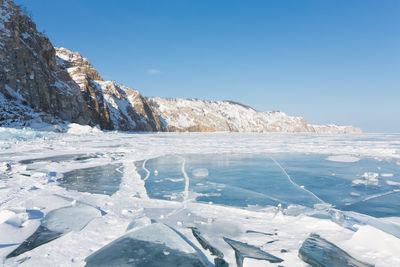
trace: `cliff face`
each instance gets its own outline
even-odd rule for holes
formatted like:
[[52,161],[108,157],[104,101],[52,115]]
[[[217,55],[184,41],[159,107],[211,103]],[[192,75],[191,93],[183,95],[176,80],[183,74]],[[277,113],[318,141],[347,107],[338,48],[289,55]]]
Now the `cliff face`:
[[259,112],[249,107],[230,101],[205,101],[194,99],[179,99],[145,98],[137,91],[112,81],[104,81],[94,67],[77,52],[72,52],[64,48],[54,48],[47,37],[37,31],[36,26],[11,0],[0,0],[0,125],[11,125],[15,122],[20,122],[24,126],[29,125],[29,120],[35,123],[44,121],[53,124],[59,123],[63,120],[83,124],[98,125],[103,129],[133,131],[185,131],[208,132],[220,131],[243,132],[297,132],[342,133],[362,132],[361,130],[350,126],[344,127],[333,125],[322,126],[308,125],[304,118],[289,116],[281,112]]
[[91,122],[88,113],[78,86],[71,78],[57,63],[54,49],[48,38],[36,30],[36,26],[29,17],[21,12],[20,8],[14,5],[12,1],[8,0],[0,0],[0,93],[8,100],[10,105],[18,104],[28,107],[36,112],[44,112],[55,116],[65,120],[86,124]]
[[144,98],[136,91],[112,81],[104,81],[98,73],[86,59],[76,52],[72,52],[64,48],[56,48],[58,62],[69,74],[72,78],[79,86],[84,99],[86,102],[90,111],[92,121],[103,129],[113,130],[140,131],[162,131],[161,124],[158,118],[153,116],[153,112]]

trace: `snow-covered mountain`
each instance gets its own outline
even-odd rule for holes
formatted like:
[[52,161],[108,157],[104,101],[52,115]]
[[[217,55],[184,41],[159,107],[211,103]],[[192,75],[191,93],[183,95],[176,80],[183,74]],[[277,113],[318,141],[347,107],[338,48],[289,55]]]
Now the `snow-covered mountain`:
[[81,124],[96,125],[103,129],[134,131],[195,131],[206,132],[221,131],[244,132],[306,132],[329,133],[347,133],[362,132],[357,128],[332,125],[320,126],[310,125],[301,117],[293,117],[279,111],[259,112],[251,108],[232,101],[208,101],[193,99],[179,99],[145,98],[137,91],[112,81],[104,81],[88,60],[76,52],[72,52],[64,48],[54,48],[48,38],[38,32],[33,21],[10,0],[0,0],[0,99],[2,106],[0,110],[0,125],[15,125],[28,126],[42,121],[52,124],[56,124],[64,120]]

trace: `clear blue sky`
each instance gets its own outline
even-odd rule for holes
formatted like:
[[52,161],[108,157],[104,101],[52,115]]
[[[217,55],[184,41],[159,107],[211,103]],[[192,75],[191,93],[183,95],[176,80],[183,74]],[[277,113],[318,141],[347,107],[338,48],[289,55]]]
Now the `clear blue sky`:
[[89,60],[105,79],[111,79],[138,90],[145,96],[178,97],[222,100],[227,99],[244,103],[262,111],[271,110],[280,110],[290,115],[303,115],[308,122],[321,124],[330,123],[360,126],[367,132],[400,132],[400,0],[394,0],[264,0],[260,1],[184,0],[137,1],[109,0],[14,0],[29,9],[40,30],[44,30],[55,46],[62,46],[74,51],[78,51]]

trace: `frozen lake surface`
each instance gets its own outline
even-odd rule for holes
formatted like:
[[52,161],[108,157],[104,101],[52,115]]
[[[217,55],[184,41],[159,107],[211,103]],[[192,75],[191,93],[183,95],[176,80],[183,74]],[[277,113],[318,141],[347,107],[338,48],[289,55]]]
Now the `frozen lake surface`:
[[[189,183],[188,190],[193,196],[194,201],[241,207],[256,206],[260,208],[267,206],[276,206],[280,204],[286,209],[291,203],[311,208],[318,204],[330,204],[338,209],[358,212],[377,217],[400,217],[400,205],[392,205],[400,202],[400,169],[395,160],[379,160],[372,158],[359,159],[355,162],[338,162],[338,157],[333,161],[326,155],[302,154],[287,154],[194,154],[168,155],[139,162],[135,165],[145,182],[145,186],[148,194],[151,198],[182,201],[185,195],[186,175]],[[202,176],[198,175],[202,170],[206,174]]]
[[[0,261],[7,266],[47,266],[62,265],[73,266],[118,264],[128,266],[153,265],[160,261],[171,266],[178,259],[188,259],[180,264],[191,266],[235,266],[241,262],[244,266],[307,266],[303,259],[322,260],[319,255],[346,253],[348,259],[378,266],[400,266],[400,139],[400,135],[336,135],[205,133],[164,133],[144,134],[111,132],[101,133],[63,134],[0,128]],[[314,251],[307,249],[299,258],[299,250],[312,233],[321,237],[320,246]],[[129,252],[119,255],[113,253],[121,250]]]

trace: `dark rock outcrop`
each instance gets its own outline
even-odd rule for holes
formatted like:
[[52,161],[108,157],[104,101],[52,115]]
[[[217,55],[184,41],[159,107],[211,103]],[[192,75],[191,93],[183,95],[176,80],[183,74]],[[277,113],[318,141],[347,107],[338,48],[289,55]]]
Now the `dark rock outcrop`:
[[21,105],[28,106],[36,112],[43,112],[60,118],[66,120],[83,124],[89,124],[91,120],[78,86],[71,78],[66,71],[59,66],[56,60],[55,50],[48,38],[41,33],[37,31],[35,23],[17,6],[10,0],[0,0],[0,92],[9,100],[18,101]]

